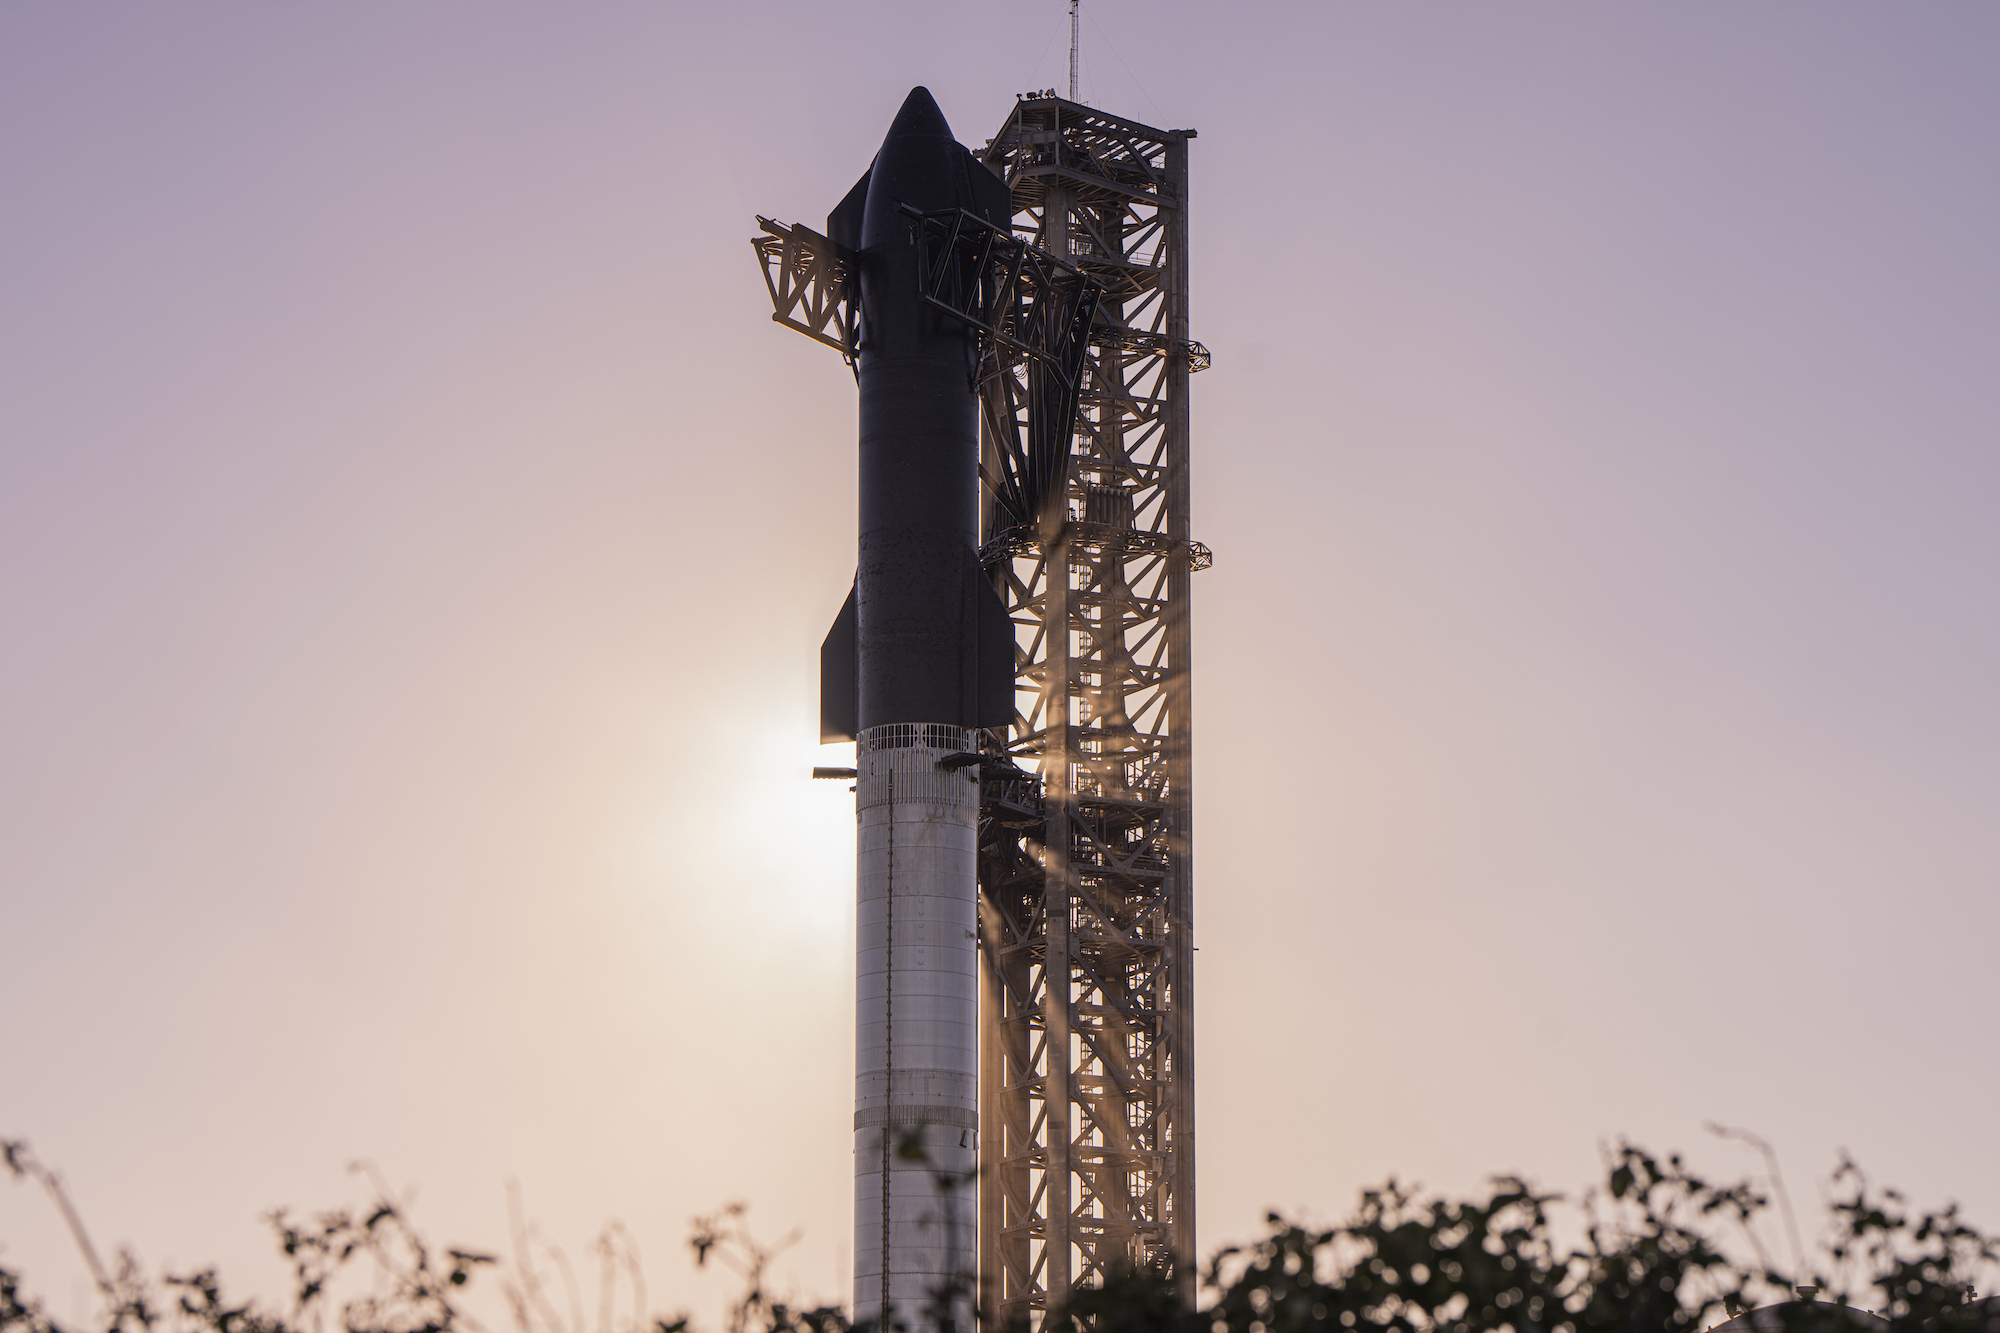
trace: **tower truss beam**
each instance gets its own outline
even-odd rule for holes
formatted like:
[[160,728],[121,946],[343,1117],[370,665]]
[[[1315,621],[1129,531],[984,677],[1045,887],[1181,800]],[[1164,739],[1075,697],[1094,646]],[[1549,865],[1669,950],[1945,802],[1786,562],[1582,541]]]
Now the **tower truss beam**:
[[757,220],[765,234],[752,238],[774,307],[772,320],[835,349],[852,365],[859,347],[857,260],[852,252],[825,236],[802,225],[781,223],[759,216]]

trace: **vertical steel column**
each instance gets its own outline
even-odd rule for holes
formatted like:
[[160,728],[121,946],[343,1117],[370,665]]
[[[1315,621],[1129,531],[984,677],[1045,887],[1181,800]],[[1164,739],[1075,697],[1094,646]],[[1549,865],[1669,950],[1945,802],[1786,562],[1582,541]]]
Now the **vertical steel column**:
[[[1171,799],[1169,947],[1170,985],[1171,1139],[1171,1242],[1181,1300],[1191,1308],[1195,1298],[1198,1257],[1195,1247],[1195,1125],[1193,945],[1192,737],[1190,587],[1193,561],[1175,562],[1168,574],[1167,649],[1167,778]],[[1177,545],[1190,548],[1190,355],[1179,350],[1166,365],[1166,439],[1168,534]],[[1187,138],[1179,135],[1165,145],[1166,184],[1178,204],[1164,236],[1166,332],[1178,349],[1189,346]]]
[[[1040,767],[1046,810],[1042,857],[1045,879],[1043,993],[1045,1045],[1044,1086],[1045,1147],[1043,1249],[1045,1304],[1051,1308],[1066,1300],[1073,1278],[1072,1247],[1073,1037],[1071,1019],[1071,853],[1073,837],[1072,669],[1070,627],[1074,612],[1069,566],[1071,553],[1065,505],[1057,503],[1043,516],[1041,542],[1044,593],[1043,736]],[[1070,193],[1059,188],[1047,192],[1039,244],[1059,257],[1070,254]]]
[[[1043,664],[1046,675],[1045,737],[1041,769],[1045,807],[1044,843],[1042,848],[1044,933],[1042,988],[1044,1059],[1042,1070],[1044,1157],[1042,1227],[1044,1308],[1051,1308],[1067,1298],[1073,1277],[1072,1250],[1073,1037],[1070,1007],[1072,967],[1071,926],[1072,763],[1067,739],[1073,728],[1068,687],[1071,676],[1068,623],[1072,598],[1067,578],[1051,577],[1045,586],[1044,610],[1050,638]],[[1046,569],[1064,570],[1070,557],[1067,539],[1059,532],[1044,545]]]

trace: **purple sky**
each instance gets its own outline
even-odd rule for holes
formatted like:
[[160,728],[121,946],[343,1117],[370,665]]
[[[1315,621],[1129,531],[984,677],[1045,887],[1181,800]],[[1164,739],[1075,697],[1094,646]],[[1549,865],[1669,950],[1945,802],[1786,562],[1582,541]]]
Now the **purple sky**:
[[[770,1232],[806,1228],[785,1269],[806,1290],[838,1293],[848,1229],[852,807],[833,784],[811,785],[815,654],[852,571],[853,383],[834,355],[772,325],[748,244],[753,212],[814,223],[854,181],[911,84],[928,84],[966,142],[984,142],[1019,91],[1063,81],[1062,0],[995,5],[44,4],[0,7],[0,1125],[63,1167],[100,1240],[276,1288],[258,1212],[355,1198],[348,1160],[377,1160],[441,1235],[499,1244],[507,1178],[573,1252],[614,1214],[637,1231],[662,1305],[711,1302],[679,1256],[687,1216],[743,1196]],[[1268,1205],[1333,1213],[1389,1172],[1455,1190],[1503,1168],[1574,1186],[1621,1131],[1728,1172],[1756,1165],[1701,1124],[1747,1124],[1775,1141],[1803,1199],[1844,1144],[1880,1176],[1999,1228],[2000,630],[2000,8],[1974,3],[1208,5],[1096,0],[1085,25],[1085,99],[1140,120],[1193,127],[1194,332],[1216,355],[1195,386],[1195,531],[1218,558],[1196,581],[1201,1227],[1209,1245],[1249,1234]],[[41,1199],[0,1187],[0,1250],[70,1315],[79,1271]]]

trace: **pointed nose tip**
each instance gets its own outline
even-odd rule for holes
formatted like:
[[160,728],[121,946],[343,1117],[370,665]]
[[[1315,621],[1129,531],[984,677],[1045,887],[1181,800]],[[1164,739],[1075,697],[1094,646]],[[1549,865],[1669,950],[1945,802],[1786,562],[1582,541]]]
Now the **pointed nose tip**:
[[896,116],[889,131],[888,138],[910,135],[943,137],[948,139],[952,137],[948,123],[927,88],[919,86],[912,89]]

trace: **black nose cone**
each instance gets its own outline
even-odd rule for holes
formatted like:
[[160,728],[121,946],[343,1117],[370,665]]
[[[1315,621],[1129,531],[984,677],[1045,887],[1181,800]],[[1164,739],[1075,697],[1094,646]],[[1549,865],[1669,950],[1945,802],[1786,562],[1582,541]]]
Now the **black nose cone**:
[[890,127],[871,170],[861,231],[862,247],[867,250],[891,242],[907,247],[909,239],[907,222],[897,211],[905,203],[928,213],[960,206],[963,149],[953,140],[948,124],[928,90],[919,86],[910,92]]
[[912,89],[896,116],[886,137],[885,144],[901,137],[922,137],[952,141],[952,135],[948,123],[927,88],[919,86]]

